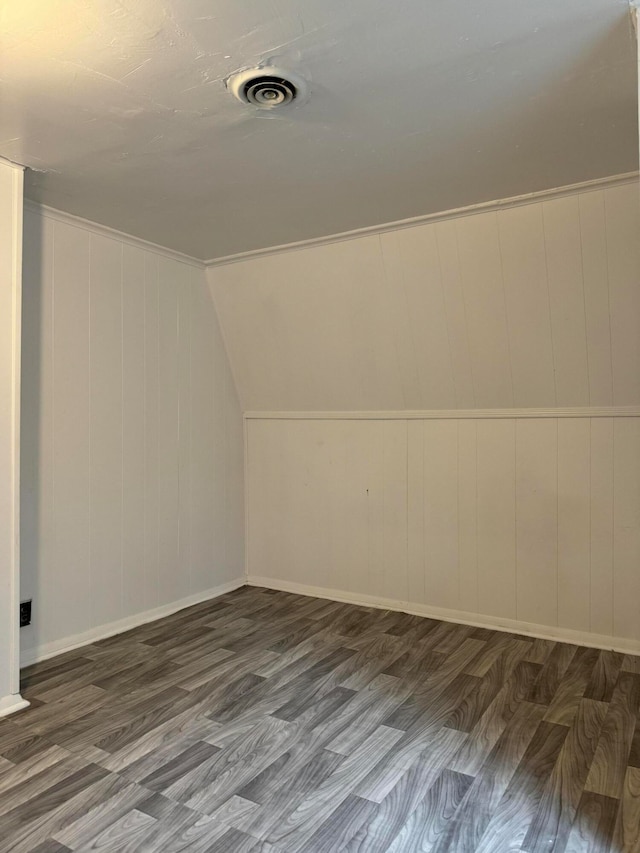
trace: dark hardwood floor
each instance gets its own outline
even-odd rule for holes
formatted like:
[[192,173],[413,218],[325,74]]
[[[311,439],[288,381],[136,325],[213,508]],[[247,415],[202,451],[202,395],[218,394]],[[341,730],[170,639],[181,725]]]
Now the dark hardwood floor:
[[58,853],[95,850],[119,853],[142,851],[264,853],[409,851],[507,853],[640,853],[640,658],[261,589],[246,588],[24,670],[23,692],[33,707],[0,723],[0,852]]

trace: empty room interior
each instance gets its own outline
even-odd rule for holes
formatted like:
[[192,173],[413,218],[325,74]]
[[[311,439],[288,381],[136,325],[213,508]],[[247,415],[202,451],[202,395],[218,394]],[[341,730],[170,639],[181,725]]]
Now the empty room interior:
[[640,853],[640,240],[638,8],[624,0],[4,0],[0,4],[0,853]]

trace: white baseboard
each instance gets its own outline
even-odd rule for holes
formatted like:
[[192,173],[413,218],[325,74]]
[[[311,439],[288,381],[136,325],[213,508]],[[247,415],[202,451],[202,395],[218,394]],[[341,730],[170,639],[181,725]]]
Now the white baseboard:
[[609,649],[622,653],[640,655],[640,641],[636,640],[580,631],[568,628],[541,625],[493,616],[441,608],[423,604],[408,602],[284,581],[258,576],[248,576],[247,585],[262,587],[370,607],[392,610],[441,620],[555,641],[566,642],[578,645],[602,649]]
[[74,635],[51,642],[39,645],[32,649],[24,650],[21,654],[21,666],[24,667],[32,664],[81,647],[96,641],[107,638],[172,614],[180,610],[207,600],[213,599],[246,585],[246,578],[242,577],[237,579],[168,604],[130,616],[120,620],[98,626],[80,634]]
[[0,718],[7,716],[25,708],[30,705],[29,701],[22,698],[20,694],[12,694],[0,699]]

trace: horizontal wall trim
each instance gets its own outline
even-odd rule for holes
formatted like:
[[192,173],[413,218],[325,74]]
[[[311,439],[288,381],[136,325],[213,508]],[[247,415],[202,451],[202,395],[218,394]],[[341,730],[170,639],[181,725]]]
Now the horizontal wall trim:
[[0,699],[0,718],[13,714],[30,706],[30,702],[22,698],[20,694],[12,694]]
[[354,239],[446,220],[526,205],[592,191],[601,190],[637,181],[639,176],[638,171],[589,181],[497,200],[493,200],[472,205],[361,228],[345,232],[235,254],[211,259],[204,262],[206,267],[214,267],[296,250]]
[[319,412],[311,411],[296,412],[292,411],[264,412],[249,411],[244,413],[245,420],[418,420],[445,419],[455,420],[468,419],[494,419],[585,418],[608,417],[640,417],[640,406],[594,407],[537,409],[517,408],[509,409],[431,410],[417,411],[411,410]]
[[548,640],[572,643],[577,645],[611,650],[627,654],[640,654],[640,641],[551,626],[539,625],[521,621],[434,607],[427,605],[352,593],[250,575],[247,579],[248,585],[343,602],[363,606],[384,609],[437,619],[444,621],[485,628]]
[[25,667],[35,663],[75,649],[99,640],[107,638],[170,615],[178,611],[210,599],[213,599],[246,585],[246,580],[244,576],[238,579],[192,595],[171,603],[127,617],[123,619],[101,625],[82,633],[24,650],[21,656],[21,667]]
[[25,199],[24,204],[25,209],[52,220],[77,227],[108,238],[118,240],[140,249],[158,254],[173,260],[192,265],[200,269],[204,269],[205,265],[203,261],[177,251],[95,222],[30,200]]

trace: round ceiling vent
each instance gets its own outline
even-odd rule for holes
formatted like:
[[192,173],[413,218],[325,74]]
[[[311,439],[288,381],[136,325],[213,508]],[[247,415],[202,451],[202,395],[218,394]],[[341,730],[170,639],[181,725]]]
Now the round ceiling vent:
[[273,109],[285,106],[295,101],[300,102],[307,96],[307,85],[305,80],[295,73],[272,67],[256,68],[238,72],[230,77],[227,82],[227,86],[234,96],[244,103],[252,105],[262,109]]

